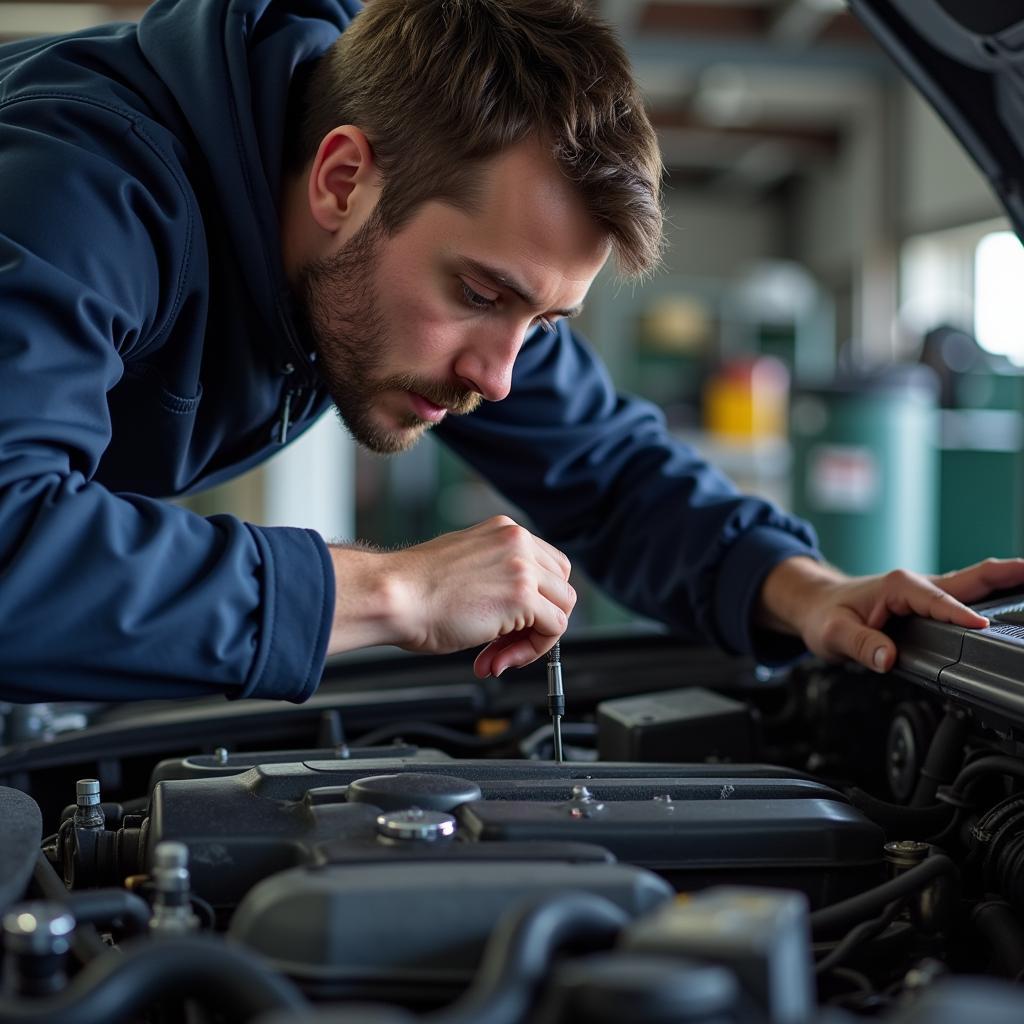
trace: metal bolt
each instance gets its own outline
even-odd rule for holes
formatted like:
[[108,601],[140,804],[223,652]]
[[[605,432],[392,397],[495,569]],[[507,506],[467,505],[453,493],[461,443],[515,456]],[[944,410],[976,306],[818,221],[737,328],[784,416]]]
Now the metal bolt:
[[602,802],[596,801],[592,793],[586,785],[574,785],[571,791],[572,795],[569,804],[569,816],[577,819],[593,817],[595,813],[603,811],[605,806]]
[[199,920],[192,911],[190,896],[190,875],[188,869],[188,848],[184,843],[173,841],[164,841],[157,844],[154,852],[152,876],[156,891],[150,927],[151,933],[173,935],[195,931],[199,926]]
[[157,891],[168,893],[186,892],[190,886],[190,878],[188,870],[188,847],[181,842],[165,841],[158,843],[154,852],[153,876]]

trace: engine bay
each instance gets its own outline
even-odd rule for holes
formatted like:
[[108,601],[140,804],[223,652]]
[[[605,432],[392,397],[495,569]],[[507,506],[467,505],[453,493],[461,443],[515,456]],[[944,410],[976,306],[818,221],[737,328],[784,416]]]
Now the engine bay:
[[807,660],[779,673],[654,635],[580,639],[563,656],[566,666],[565,762],[555,762],[540,665],[499,681],[473,679],[467,658],[367,657],[332,664],[318,694],[304,706],[202,701],[130,706],[48,705],[5,709],[0,798],[8,826],[0,844],[6,956],[0,1021],[213,1022],[499,1021],[782,1024],[875,1017],[894,1022],[1022,1019],[1024,963],[1024,758],[1012,705],[974,702],[915,677],[922,658],[910,633],[902,669],[885,677]]

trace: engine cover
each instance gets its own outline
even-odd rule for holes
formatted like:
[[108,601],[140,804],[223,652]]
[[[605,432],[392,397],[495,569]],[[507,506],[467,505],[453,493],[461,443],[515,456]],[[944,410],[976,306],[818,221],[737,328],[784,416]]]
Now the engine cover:
[[[194,889],[223,913],[232,910],[252,887],[272,874],[292,868],[323,870],[342,864],[400,865],[398,873],[423,860],[486,864],[539,861],[578,865],[622,861],[657,873],[677,889],[701,888],[718,882],[782,886],[803,891],[813,907],[823,905],[859,891],[878,877],[884,839],[881,831],[833,789],[783,769],[758,765],[596,764],[587,768],[530,761],[448,760],[432,751],[410,757],[269,764],[205,778],[166,778],[154,787],[148,848],[165,839],[188,844]],[[452,814],[454,838],[437,843],[398,841],[380,834],[379,815],[405,807]]]

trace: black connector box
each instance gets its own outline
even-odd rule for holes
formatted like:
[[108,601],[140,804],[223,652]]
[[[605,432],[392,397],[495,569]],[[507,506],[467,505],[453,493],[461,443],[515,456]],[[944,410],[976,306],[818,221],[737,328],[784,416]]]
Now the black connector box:
[[754,756],[754,723],[748,705],[703,688],[691,687],[607,701],[598,704],[598,748],[601,761],[650,762],[696,762],[711,759],[736,762],[751,761]]

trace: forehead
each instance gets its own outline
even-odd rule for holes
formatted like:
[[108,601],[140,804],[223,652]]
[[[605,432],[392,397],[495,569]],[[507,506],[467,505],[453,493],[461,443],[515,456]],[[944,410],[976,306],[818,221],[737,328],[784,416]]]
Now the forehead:
[[610,253],[610,239],[587,212],[582,200],[547,152],[533,140],[512,147],[487,163],[482,172],[478,202],[472,213],[441,202],[426,202],[410,225],[421,242],[435,248],[440,255],[468,257],[485,264],[503,266],[552,305],[577,305]]

